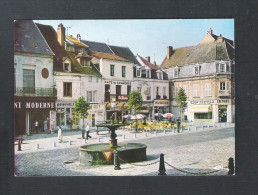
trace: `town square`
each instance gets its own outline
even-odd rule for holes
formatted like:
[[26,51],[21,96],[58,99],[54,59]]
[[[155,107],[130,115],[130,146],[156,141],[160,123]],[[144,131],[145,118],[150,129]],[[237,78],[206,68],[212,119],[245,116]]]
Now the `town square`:
[[[14,143],[15,163],[14,173],[16,177],[23,176],[155,176],[162,175],[177,176],[235,175],[235,56],[234,19],[200,20],[146,20],[66,21],[14,20]],[[114,31],[120,25],[127,29],[128,34]],[[128,33],[131,26],[135,27],[135,34]],[[182,24],[181,28],[176,29],[172,24]],[[106,40],[100,39],[104,31],[107,36]],[[150,42],[155,42],[156,47],[151,47]],[[99,25],[103,26],[103,32],[98,29]],[[167,32],[176,36],[171,39]],[[163,24],[169,26],[163,29]]]

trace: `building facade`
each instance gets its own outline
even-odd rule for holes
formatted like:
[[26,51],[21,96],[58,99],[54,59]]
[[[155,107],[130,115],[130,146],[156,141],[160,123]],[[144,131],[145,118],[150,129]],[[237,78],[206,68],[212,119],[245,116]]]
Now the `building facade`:
[[53,67],[53,58],[54,54],[37,27],[33,21],[27,20],[16,20],[14,24],[14,33],[15,37],[14,50],[14,77],[15,81],[14,92],[15,128],[15,134],[19,135],[44,132],[50,130],[55,130],[55,117],[52,112],[55,111],[56,91],[54,84]]
[[172,99],[171,103],[172,111],[178,118],[180,111],[176,101],[177,94],[180,88],[183,88],[187,96],[188,105],[184,113],[183,120],[198,122],[234,122],[235,116],[235,72],[234,74],[235,66],[235,62],[233,41],[222,37],[222,35],[218,36],[214,35],[210,29],[199,44],[195,46],[173,49],[170,45],[168,48],[167,55],[161,66],[168,75],[171,82],[171,95]]

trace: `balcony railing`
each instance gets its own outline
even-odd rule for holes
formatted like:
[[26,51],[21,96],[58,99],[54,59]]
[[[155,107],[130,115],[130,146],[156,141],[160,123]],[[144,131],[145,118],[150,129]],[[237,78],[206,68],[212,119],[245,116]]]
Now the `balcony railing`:
[[57,96],[57,92],[55,88],[36,88],[22,87],[18,87],[17,86],[15,95],[17,96],[21,96],[36,97],[55,97]]
[[222,96],[230,96],[230,91],[228,90],[219,90],[219,94],[217,95]]

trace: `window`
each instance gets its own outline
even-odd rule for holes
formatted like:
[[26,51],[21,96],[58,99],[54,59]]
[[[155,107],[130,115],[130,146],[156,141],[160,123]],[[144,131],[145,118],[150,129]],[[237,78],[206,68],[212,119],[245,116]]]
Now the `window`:
[[38,48],[38,46],[37,42],[33,42],[33,47]]
[[64,70],[66,71],[70,71],[69,68],[69,63],[64,63]]
[[89,76],[89,78],[88,82],[92,82],[92,76]]
[[188,97],[188,85],[184,85],[183,88],[187,97]]
[[81,58],[81,64],[83,67],[90,66],[90,61],[84,58]]
[[176,98],[178,94],[178,88],[175,86],[172,87],[173,98]]
[[72,97],[72,83],[70,82],[67,82],[63,83],[63,88],[64,92],[63,90],[63,96],[66,97]]
[[139,77],[141,77],[141,69],[139,68],[137,68],[136,72],[136,76]]
[[156,87],[156,94],[158,97],[159,93],[159,87]]
[[147,100],[151,100],[151,87],[147,87]]
[[24,90],[28,92],[32,92],[35,91],[35,70],[27,69],[23,69],[23,84]]
[[96,83],[98,83],[99,82],[99,78],[97,77],[96,79]]
[[110,65],[110,76],[114,76],[114,65]]
[[177,68],[175,69],[174,70],[174,77],[178,77],[178,68]]
[[205,94],[206,98],[207,96],[211,96],[211,83],[205,83]]
[[194,71],[195,75],[199,75],[199,66],[195,66],[194,69]]
[[220,90],[226,90],[226,82],[220,82]]
[[226,72],[225,69],[226,71],[225,67],[225,64],[220,64],[220,72]]
[[198,84],[194,84],[193,87],[193,97],[200,97],[200,85]]
[[141,92],[141,87],[137,87],[138,92],[142,93]]
[[126,77],[126,66],[122,66],[122,77]]
[[87,101],[90,102],[96,102],[96,91],[87,91]]
[[146,78],[150,78],[150,70],[146,70]]
[[212,119],[212,112],[207,112],[209,113],[194,113],[194,119]]

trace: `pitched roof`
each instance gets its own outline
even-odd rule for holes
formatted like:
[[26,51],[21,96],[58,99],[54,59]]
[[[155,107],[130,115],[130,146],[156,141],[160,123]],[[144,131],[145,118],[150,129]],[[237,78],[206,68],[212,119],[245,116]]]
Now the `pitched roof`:
[[107,59],[122,61],[129,61],[121,57],[114,54],[106,53],[96,52],[95,54],[95,52],[91,54],[93,57]]
[[194,46],[179,48],[173,50],[172,55],[168,60],[166,56],[162,63],[161,68],[168,68],[174,66],[178,66],[188,64],[201,63],[214,60],[226,60],[233,59],[234,57],[234,47],[233,49],[226,41],[220,42],[215,42],[204,44],[200,44],[196,46]]
[[49,25],[37,24],[38,27],[47,42],[55,54],[54,59],[54,66],[53,66],[55,71],[64,72],[65,72],[63,69],[63,59],[67,58],[67,57],[72,61],[72,65],[71,68],[73,73],[79,73],[96,75],[100,75],[100,74],[91,68],[87,67],[82,67],[75,58],[75,54],[72,54],[66,51],[59,43],[57,39],[57,34],[53,27]]
[[50,55],[54,55],[54,54],[37,27],[33,21],[31,20],[16,20],[14,24],[14,35],[15,39],[14,50],[16,52],[24,52],[41,54]]
[[86,44],[71,36],[66,36],[66,39],[74,44],[78,46],[87,47],[87,48],[90,47]]
[[109,46],[115,54],[135,64],[139,64],[139,63],[136,59],[134,55],[131,50],[127,47],[113,46],[109,45]]
[[[223,39],[233,46],[233,40],[228,39],[224,37],[223,38]],[[208,33],[216,40],[219,38],[217,37],[221,37],[220,36],[213,34]]]
[[89,50],[92,52],[97,52],[108,53],[112,54],[114,53],[109,47],[106,43],[96,42],[84,40],[81,40],[81,42],[89,46]]
[[137,55],[141,60],[144,64],[145,65],[151,69],[156,70],[160,69],[159,68],[146,60],[139,55],[137,53]]

